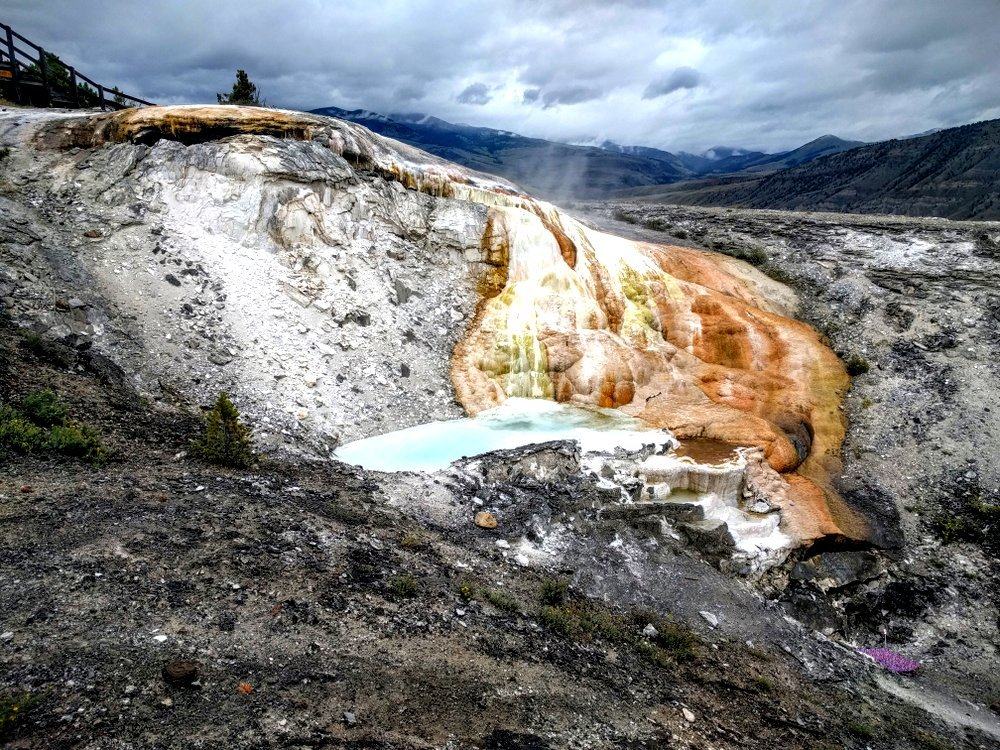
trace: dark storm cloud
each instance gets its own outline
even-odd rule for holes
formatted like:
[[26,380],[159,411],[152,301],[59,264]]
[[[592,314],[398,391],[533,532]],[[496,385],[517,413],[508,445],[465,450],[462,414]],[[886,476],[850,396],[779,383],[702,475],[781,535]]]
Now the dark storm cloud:
[[459,103],[476,105],[481,106],[487,104],[490,100],[489,87],[483,83],[474,83],[466,87],[456,98]]
[[690,67],[682,66],[672,71],[668,74],[650,83],[643,92],[642,99],[653,99],[667,95],[677,90],[697,88],[701,81],[701,77],[698,71]]
[[216,0],[207,3],[184,0],[5,0],[0,18],[97,79],[159,102],[208,102],[231,85],[235,68],[246,68],[271,105],[305,109],[328,105],[391,111],[400,108],[559,140],[602,140],[698,151],[719,144],[770,150],[792,147],[827,132],[854,139],[872,140],[1000,116],[1000,66],[996,58],[1000,3],[996,0],[755,0],[693,0],[606,2],[599,0],[411,0],[382,5],[358,0]]
[[561,104],[576,104],[593,100],[598,98],[603,94],[600,90],[596,88],[584,86],[563,86],[542,91],[541,98],[546,109]]

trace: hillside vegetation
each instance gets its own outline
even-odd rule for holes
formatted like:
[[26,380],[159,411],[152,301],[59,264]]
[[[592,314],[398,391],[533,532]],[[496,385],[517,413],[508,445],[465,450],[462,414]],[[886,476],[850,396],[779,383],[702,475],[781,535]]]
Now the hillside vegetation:
[[876,143],[827,156],[764,176],[740,174],[682,182],[629,192],[630,196],[671,204],[911,215],[959,219],[1000,220],[1000,119],[938,131],[922,137]]

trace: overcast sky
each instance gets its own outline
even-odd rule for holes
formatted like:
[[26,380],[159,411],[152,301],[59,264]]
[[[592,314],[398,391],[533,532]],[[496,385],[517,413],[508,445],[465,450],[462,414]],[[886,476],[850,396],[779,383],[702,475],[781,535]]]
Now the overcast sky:
[[857,140],[876,140],[1000,116],[1000,0],[682,0],[606,2],[597,0],[352,2],[348,0],[3,0],[0,19],[102,82],[162,103],[212,101],[230,86],[235,68],[245,68],[271,105],[307,109],[330,105],[386,111],[427,112],[449,120],[512,130],[523,134],[573,142],[603,140],[698,152],[719,144],[771,151],[793,147],[827,132]]

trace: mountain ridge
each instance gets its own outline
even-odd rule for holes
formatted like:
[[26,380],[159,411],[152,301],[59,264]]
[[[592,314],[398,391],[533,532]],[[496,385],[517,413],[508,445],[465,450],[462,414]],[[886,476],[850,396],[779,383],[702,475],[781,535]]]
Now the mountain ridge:
[[783,160],[797,153],[795,164],[814,157],[808,147],[824,139],[832,139],[825,151],[814,150],[816,155],[853,147],[859,143],[825,135],[794,150],[772,154],[725,146],[716,146],[700,155],[645,146],[623,145],[607,140],[595,145],[571,144],[520,135],[511,131],[451,122],[425,113],[381,113],[363,109],[349,110],[331,106],[309,110],[314,114],[331,116],[361,124],[379,134],[394,138],[465,166],[506,177],[532,192],[551,199],[601,199],[632,189],[672,183],[706,174],[728,174],[751,167],[760,172],[786,167]]
[[621,195],[663,203],[690,205],[932,216],[953,219],[1000,220],[1000,120],[987,120],[916,136],[888,140],[818,157],[782,170],[760,175],[746,173],[677,182],[670,185],[633,190]]

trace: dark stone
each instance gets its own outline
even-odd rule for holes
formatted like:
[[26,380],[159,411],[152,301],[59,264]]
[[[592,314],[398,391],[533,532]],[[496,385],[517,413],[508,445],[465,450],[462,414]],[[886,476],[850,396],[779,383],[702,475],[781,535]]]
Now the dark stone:
[[880,486],[866,480],[857,480],[841,479],[838,488],[850,507],[861,513],[869,526],[869,541],[873,546],[884,549],[901,549],[904,542],[898,508],[892,495]]
[[411,289],[406,286],[402,281],[395,279],[394,284],[397,304],[403,304],[409,300],[414,293]]
[[503,449],[472,457],[460,459],[454,463],[459,468],[481,476],[484,483],[490,485],[517,484],[520,479],[526,477],[549,482],[558,481],[577,475],[580,469],[580,454],[578,444],[574,441],[551,441],[509,449]]
[[679,523],[678,527],[685,537],[690,545],[698,550],[709,559],[715,561],[730,557],[735,547],[735,541],[730,533],[727,525],[721,522],[714,526],[707,523]]
[[941,586],[933,581],[916,578],[909,578],[900,580],[893,580],[864,592],[847,603],[846,611],[849,621],[856,626],[864,627],[874,631],[895,614],[910,618],[918,617],[929,607],[940,599]]
[[400,371],[401,377],[408,378],[410,375],[410,368],[407,364],[403,363],[400,366]]
[[861,581],[873,580],[879,573],[879,559],[875,553],[868,551],[832,551],[819,554],[799,562],[792,568],[790,575],[791,579],[806,581],[832,580],[834,589]]
[[174,660],[164,665],[162,669],[162,677],[167,683],[176,687],[189,687],[198,679],[200,672],[200,666],[197,662],[186,660]]
[[232,361],[232,357],[228,354],[215,352],[209,355],[208,359],[212,363],[219,366],[223,366],[227,365]]
[[228,633],[232,633],[236,628],[236,613],[227,611],[219,614],[217,620],[219,627],[219,629]]
[[490,734],[482,739],[480,746],[483,750],[551,750],[551,744],[546,740],[538,735],[502,729],[494,729]]
[[167,273],[164,279],[169,283],[174,286],[181,287],[181,282],[177,277],[172,274]]

